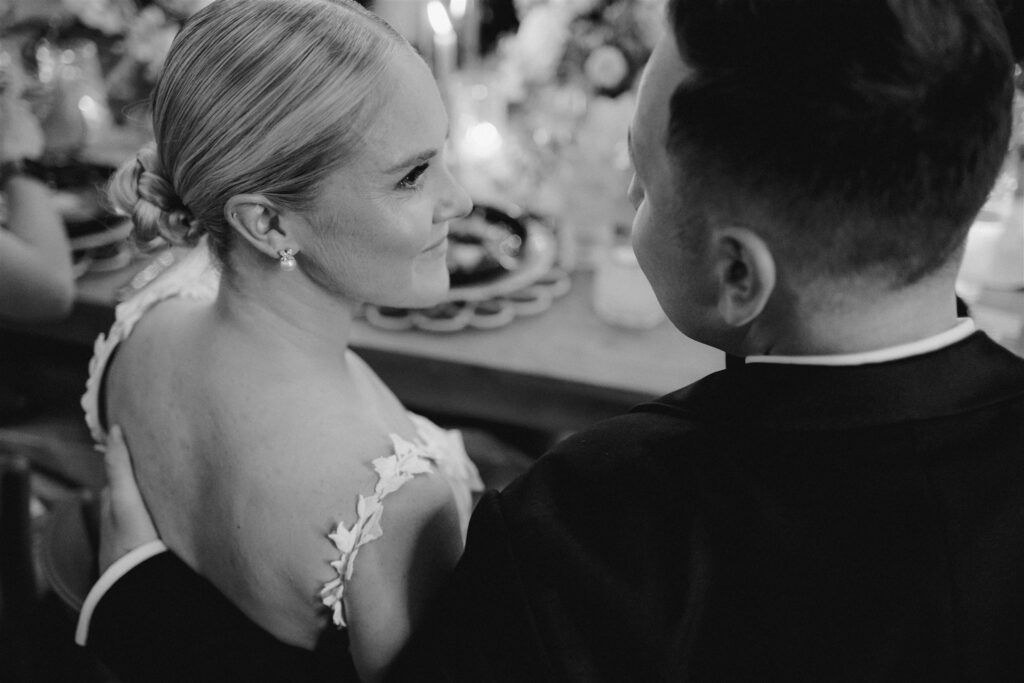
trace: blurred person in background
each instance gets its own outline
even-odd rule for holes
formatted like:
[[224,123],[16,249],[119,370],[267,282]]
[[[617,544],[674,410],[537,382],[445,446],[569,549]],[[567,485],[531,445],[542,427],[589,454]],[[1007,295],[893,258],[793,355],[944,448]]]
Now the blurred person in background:
[[70,313],[75,293],[70,247],[63,222],[55,207],[48,188],[39,180],[26,172],[25,161],[39,158],[43,151],[44,139],[40,126],[23,97],[23,77],[9,53],[0,51],[0,79],[0,208],[0,317],[30,322],[58,319]]

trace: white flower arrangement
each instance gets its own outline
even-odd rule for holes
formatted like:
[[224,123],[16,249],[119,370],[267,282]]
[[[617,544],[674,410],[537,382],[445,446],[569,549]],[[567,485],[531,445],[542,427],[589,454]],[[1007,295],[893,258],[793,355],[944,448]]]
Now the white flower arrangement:
[[126,54],[145,67],[145,75],[148,80],[155,81],[169,52],[172,43],[180,27],[178,23],[169,19],[164,11],[159,7],[152,5],[141,10],[130,26],[125,37]]
[[123,2],[116,0],[62,0],[63,9],[69,14],[77,19],[85,26],[96,29],[109,36],[115,36],[126,31],[136,8],[132,2]]
[[97,30],[119,42],[118,48],[123,54],[122,60],[114,70],[114,78],[124,78],[131,67],[138,65],[142,67],[146,81],[153,81],[158,75],[175,36],[183,20],[213,0],[138,0],[61,0],[63,10],[86,27]]
[[616,225],[629,225],[634,211],[625,197],[631,171],[626,143],[627,131],[635,103],[635,90],[639,76],[662,32],[664,0],[516,0],[520,28],[499,44],[497,66],[503,93],[508,102],[508,143],[504,148],[509,171],[491,180],[498,190],[541,214],[558,217],[560,260],[568,269],[592,267]]
[[517,4],[520,20],[519,31],[504,40],[501,47],[504,69],[513,83],[527,90],[532,86],[577,81],[592,93],[614,97],[631,88],[658,38],[662,0],[521,0]]

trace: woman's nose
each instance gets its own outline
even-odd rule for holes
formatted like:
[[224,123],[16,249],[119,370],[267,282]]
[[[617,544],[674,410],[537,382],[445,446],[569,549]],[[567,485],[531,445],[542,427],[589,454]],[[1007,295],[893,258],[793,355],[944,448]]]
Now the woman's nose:
[[627,189],[627,198],[630,202],[635,210],[638,209],[643,199],[643,192],[637,178],[634,172]]
[[469,214],[473,207],[473,202],[466,190],[454,177],[446,166],[445,171],[445,190],[438,207],[438,213],[436,222],[440,222],[460,218]]

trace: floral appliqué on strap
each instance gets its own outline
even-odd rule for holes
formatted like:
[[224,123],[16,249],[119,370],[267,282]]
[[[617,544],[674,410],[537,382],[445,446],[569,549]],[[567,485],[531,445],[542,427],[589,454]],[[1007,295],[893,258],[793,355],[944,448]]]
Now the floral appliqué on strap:
[[349,530],[343,522],[339,522],[335,530],[328,535],[340,553],[340,558],[330,563],[338,575],[323,586],[320,593],[323,604],[331,610],[334,624],[340,628],[347,626],[343,603],[346,585],[353,575],[354,563],[360,548],[382,536],[381,518],[383,511],[383,499],[418,474],[430,472],[437,459],[435,453],[423,444],[411,442],[395,434],[390,434],[394,453],[389,456],[376,458],[372,464],[379,477],[373,494],[369,496],[359,496],[357,507],[358,519]]

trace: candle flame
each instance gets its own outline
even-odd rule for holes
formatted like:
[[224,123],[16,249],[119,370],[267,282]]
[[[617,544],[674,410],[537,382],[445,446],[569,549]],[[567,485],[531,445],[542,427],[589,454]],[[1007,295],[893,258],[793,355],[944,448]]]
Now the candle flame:
[[83,95],[78,102],[78,108],[85,117],[90,120],[95,120],[99,118],[99,107],[97,102],[91,97],[87,95]]
[[442,3],[438,0],[430,0],[427,6],[428,19],[431,27],[435,34],[442,35],[448,35],[454,33],[453,25],[447,11]]
[[466,148],[470,155],[481,159],[493,156],[503,147],[503,140],[501,134],[493,123],[487,122],[476,122],[465,133]]

